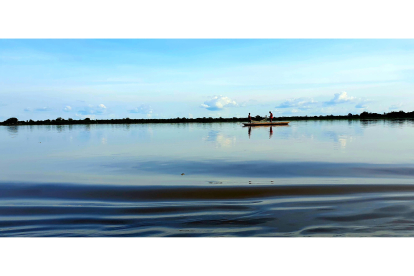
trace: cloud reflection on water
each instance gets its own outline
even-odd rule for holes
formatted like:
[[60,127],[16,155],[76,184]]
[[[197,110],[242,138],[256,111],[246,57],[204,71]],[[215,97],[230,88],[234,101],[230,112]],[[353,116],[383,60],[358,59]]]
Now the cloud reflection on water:
[[231,135],[225,135],[223,134],[219,131],[214,130],[210,130],[207,136],[203,138],[203,141],[212,142],[213,142],[216,147],[229,147],[235,144],[236,142],[236,137]]
[[357,178],[378,178],[376,177],[409,178],[414,177],[414,164],[397,164],[393,165],[385,164],[347,163],[307,162],[279,162],[267,160],[247,161],[206,160],[202,161],[188,160],[174,160],[170,161],[164,160],[162,161],[154,161],[119,163],[110,164],[105,166],[125,173],[138,174],[141,172],[150,172],[160,174],[168,174],[177,175],[177,172],[185,171],[187,175],[202,175],[215,176],[238,177],[273,178],[306,177],[320,177]]
[[[408,121],[401,122],[383,121],[370,122],[354,121],[296,121],[288,127],[273,127],[273,133],[270,137],[270,127],[252,128],[250,140],[248,129],[239,124],[226,123],[220,124],[124,124],[117,125],[25,126],[0,126],[0,151],[4,158],[0,162],[3,173],[0,180],[31,180],[35,173],[42,173],[45,178],[58,178],[56,171],[67,174],[64,178],[88,175],[91,180],[96,175],[106,174],[110,177],[134,178],[138,171],[143,172],[147,175],[153,174],[155,179],[160,175],[169,176],[183,173],[202,176],[207,175],[233,177],[241,176],[262,178],[263,177],[337,177],[343,179],[347,177],[385,177],[406,178],[411,176],[411,165],[414,161],[411,153],[414,147],[409,138],[414,134],[413,124]],[[143,165],[138,169],[133,167],[137,164]],[[215,176],[207,180],[217,180]],[[110,166],[115,170],[106,170]],[[123,177],[119,172],[126,173]]]

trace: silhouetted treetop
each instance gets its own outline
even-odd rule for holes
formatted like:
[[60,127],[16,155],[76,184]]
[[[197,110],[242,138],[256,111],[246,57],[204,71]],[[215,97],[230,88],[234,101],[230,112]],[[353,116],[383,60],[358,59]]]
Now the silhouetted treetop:
[[12,117],[3,122],[6,124],[16,124],[18,123],[18,119],[16,117]]
[[[189,118],[181,117],[166,119],[154,119],[150,118],[146,119],[133,119],[129,118],[117,119],[95,119],[87,118],[76,120],[69,118],[66,120],[61,117],[51,120],[50,119],[33,121],[34,120],[20,121],[15,117],[12,117],[0,123],[0,125],[58,125],[89,124],[132,124],[155,123],[203,123],[226,122],[247,122],[248,120],[247,115],[246,117],[218,118],[207,117],[197,118]],[[372,119],[414,119],[414,111],[410,112],[405,112],[401,110],[381,114],[364,111],[360,114],[335,115],[303,116],[284,116],[274,117],[273,121],[315,120],[356,120],[363,119],[361,120]],[[268,118],[265,116],[256,115],[251,117],[255,120],[262,120]]]

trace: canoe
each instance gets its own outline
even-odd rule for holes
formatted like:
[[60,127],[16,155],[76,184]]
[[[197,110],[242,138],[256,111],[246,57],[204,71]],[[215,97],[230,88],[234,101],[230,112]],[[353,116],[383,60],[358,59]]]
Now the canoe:
[[244,126],[265,126],[282,125],[287,125],[290,123],[288,122],[271,122],[273,123],[269,122],[259,122],[255,123],[244,123],[243,122]]

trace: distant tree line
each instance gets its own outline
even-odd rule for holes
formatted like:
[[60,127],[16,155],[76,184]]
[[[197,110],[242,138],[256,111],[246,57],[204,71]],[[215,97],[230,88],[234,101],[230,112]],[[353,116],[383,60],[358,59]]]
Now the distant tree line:
[[[201,123],[226,122],[244,122],[248,121],[248,117],[236,118],[238,117],[228,118],[214,118],[210,117],[196,118],[189,118],[181,117],[183,118],[159,119],[132,119],[128,118],[118,119],[98,119],[94,120],[89,118],[74,120],[72,118],[66,119],[59,117],[53,120],[48,119],[46,120],[41,120],[33,121],[35,120],[19,121],[15,116],[0,123],[0,125],[61,125],[84,124],[131,124],[154,123],[190,123],[194,122]],[[282,121],[289,120],[287,121],[300,120],[340,120],[344,119],[348,120],[359,119],[357,120],[372,119],[414,119],[414,111],[410,112],[398,111],[399,112],[393,111],[389,113],[377,114],[379,113],[370,113],[365,111],[360,114],[336,115],[305,116],[274,117],[273,121]],[[268,118],[257,115],[251,119],[259,121]]]

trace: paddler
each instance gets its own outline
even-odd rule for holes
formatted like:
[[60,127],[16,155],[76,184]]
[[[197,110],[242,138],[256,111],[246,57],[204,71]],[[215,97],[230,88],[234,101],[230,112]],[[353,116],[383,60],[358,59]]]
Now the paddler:
[[269,111],[270,115],[270,121],[272,124],[273,117],[273,113],[272,115],[271,111]]
[[252,123],[251,116],[249,112],[248,118],[250,123]]

